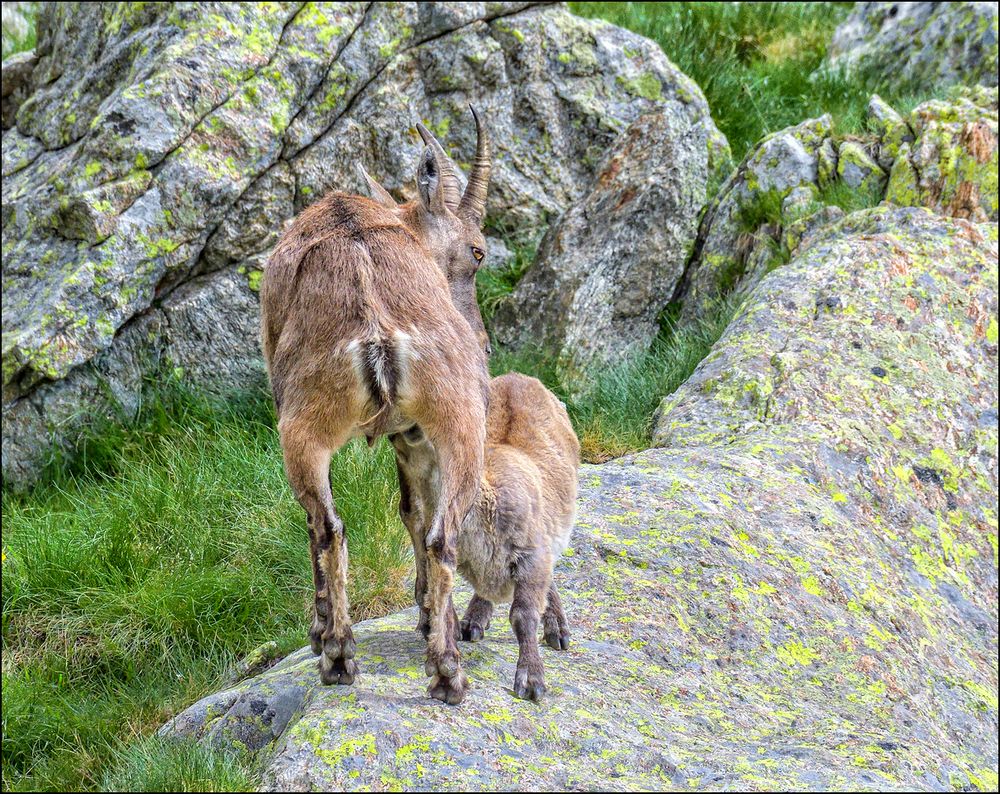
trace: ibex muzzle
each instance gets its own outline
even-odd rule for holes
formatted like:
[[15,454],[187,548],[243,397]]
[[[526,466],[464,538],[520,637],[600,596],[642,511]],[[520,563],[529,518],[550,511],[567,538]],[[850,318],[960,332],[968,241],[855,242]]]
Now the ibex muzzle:
[[428,130],[417,125],[425,144],[417,166],[418,199],[401,205],[365,174],[372,198],[332,192],[302,212],[283,235],[268,263],[261,286],[262,337],[288,479],[307,515],[315,586],[315,611],[310,637],[324,683],[352,684],[357,671],[346,593],[347,550],[343,525],[336,511],[328,477],[331,455],[353,437],[419,433],[431,443],[436,494],[432,510],[412,511],[406,499],[411,486],[401,474],[401,513],[413,540],[417,569],[416,599],[421,608],[420,627],[428,638],[427,663],[431,695],[449,703],[460,703],[467,686],[455,640],[459,630],[451,599],[459,528],[474,503],[482,475],[489,384],[485,354],[489,344],[475,297],[475,275],[487,252],[481,228],[490,173],[490,141],[476,111],[477,152],[464,193],[452,163]]

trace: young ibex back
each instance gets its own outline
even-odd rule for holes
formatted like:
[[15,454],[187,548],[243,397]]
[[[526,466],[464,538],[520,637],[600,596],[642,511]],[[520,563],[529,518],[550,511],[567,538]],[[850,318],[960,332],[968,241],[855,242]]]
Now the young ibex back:
[[407,499],[412,487],[400,469],[401,513],[413,541],[417,566],[416,599],[421,608],[420,628],[428,639],[427,662],[431,696],[453,704],[461,701],[467,686],[455,640],[459,630],[451,599],[459,529],[475,501],[482,475],[489,382],[486,366],[487,337],[475,298],[475,274],[486,253],[481,229],[490,169],[490,142],[477,114],[477,152],[464,194],[452,163],[429,131],[417,125],[425,145],[417,166],[418,199],[401,205],[364,173],[372,199],[333,192],[302,212],[288,228],[270,258],[261,287],[262,337],[288,479],[307,515],[315,587],[314,616],[310,637],[324,683],[352,684],[357,670],[346,592],[347,552],[344,530],[328,483],[331,455],[353,437],[387,435],[399,447],[404,433],[427,439],[431,448],[435,499],[420,510],[411,509]]
[[[536,379],[512,372],[491,381],[483,480],[475,506],[467,516],[458,539],[458,570],[476,591],[460,624],[464,640],[479,641],[490,622],[495,602],[511,602],[510,622],[520,645],[513,692],[519,697],[538,701],[546,690],[537,637],[540,616],[547,644],[558,650],[568,649],[569,630],[552,577],[553,566],[568,544],[574,520],[580,446],[561,402]],[[428,476],[432,452],[427,441],[414,434],[406,434],[396,442],[399,466],[416,487],[409,498],[413,504],[434,503],[433,478]]]

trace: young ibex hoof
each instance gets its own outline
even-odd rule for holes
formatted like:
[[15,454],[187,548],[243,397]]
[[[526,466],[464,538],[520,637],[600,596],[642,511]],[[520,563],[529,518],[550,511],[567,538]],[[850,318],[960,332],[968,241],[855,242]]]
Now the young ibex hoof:
[[484,628],[476,623],[463,621],[461,625],[462,641],[477,642],[483,638],[484,634]]
[[545,633],[545,641],[552,649],[565,651],[568,650],[569,646],[570,635],[568,631],[554,631]]
[[513,688],[515,696],[521,699],[529,700],[535,702],[540,702],[546,691],[546,687],[544,681],[543,676],[539,674],[533,674],[526,670],[518,670],[515,675],[514,687]]
[[463,700],[468,688],[468,681],[463,671],[459,669],[457,675],[447,678],[437,675],[433,677],[428,689],[429,697],[439,700],[450,705],[458,705]]

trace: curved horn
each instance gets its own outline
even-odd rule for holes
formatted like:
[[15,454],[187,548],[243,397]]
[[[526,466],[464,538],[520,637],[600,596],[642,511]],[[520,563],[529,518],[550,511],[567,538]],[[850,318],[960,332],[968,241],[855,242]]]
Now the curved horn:
[[431,148],[438,163],[441,182],[445,203],[448,208],[454,212],[458,208],[461,198],[461,184],[453,163],[437,140],[423,124],[418,122],[416,127],[425,145]]
[[475,120],[477,132],[477,151],[469,177],[465,192],[459,205],[460,213],[480,219],[485,215],[486,201],[491,169],[491,142],[487,131],[474,107],[469,105]]
[[357,161],[356,168],[362,180],[366,185],[371,199],[377,203],[388,208],[397,208],[396,202],[386,189],[371,177],[361,163]]

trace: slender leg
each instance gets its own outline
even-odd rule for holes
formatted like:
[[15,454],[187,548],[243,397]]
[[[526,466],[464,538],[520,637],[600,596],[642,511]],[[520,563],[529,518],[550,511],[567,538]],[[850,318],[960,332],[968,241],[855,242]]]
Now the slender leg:
[[543,667],[539,652],[537,635],[540,614],[544,605],[548,587],[547,577],[544,566],[536,563],[524,576],[516,582],[510,613],[510,622],[519,643],[519,654],[514,683],[514,692],[517,697],[534,701],[539,701],[546,691]]
[[406,451],[400,447],[406,442],[398,435],[389,438],[397,452],[396,460],[400,491],[400,501],[399,510],[401,519],[409,533],[413,547],[416,573],[414,591],[415,602],[419,608],[419,616],[416,629],[426,640],[430,632],[430,624],[429,613],[425,604],[427,589],[427,553],[425,545],[426,525],[415,491],[420,483],[413,483],[402,457]]
[[494,607],[493,603],[476,594],[472,598],[461,622],[461,629],[462,639],[467,641],[476,642],[484,636],[485,630],[489,627]]
[[319,670],[324,684],[352,684],[358,667],[354,661],[355,643],[351,629],[346,590],[348,555],[343,524],[335,509],[329,483],[329,466],[332,450],[316,443],[286,424],[280,428],[287,476],[297,498],[307,513],[311,544],[314,548],[315,612],[310,637],[314,651],[320,646]]
[[309,519],[309,528],[310,550],[314,583],[314,607],[312,624],[309,632],[311,649],[314,655],[320,655],[322,651],[322,634],[325,629],[330,612],[329,607],[329,596],[325,579],[320,563],[319,539],[314,532]]
[[548,591],[548,601],[542,617],[544,638],[547,644],[552,648],[558,650],[568,650],[570,634],[566,617],[562,607],[560,598],[554,584],[550,583]]

